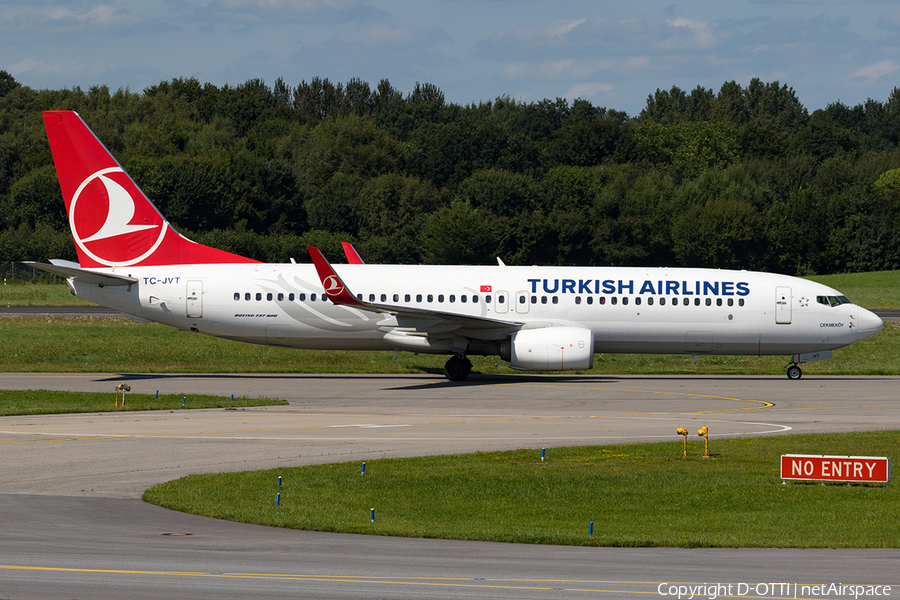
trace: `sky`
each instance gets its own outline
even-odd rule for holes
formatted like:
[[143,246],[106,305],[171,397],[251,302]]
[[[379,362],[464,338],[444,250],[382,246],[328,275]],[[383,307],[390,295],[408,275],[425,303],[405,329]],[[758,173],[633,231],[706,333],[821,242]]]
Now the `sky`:
[[732,80],[745,86],[753,78],[789,85],[809,112],[839,101],[852,106],[871,98],[883,102],[900,82],[900,0],[635,0],[630,2],[598,0],[161,0],[0,0],[0,66],[20,83],[40,90],[103,85],[137,91],[175,77],[191,77],[220,86],[260,78],[271,86],[279,76],[290,86],[319,77],[342,83],[356,77],[374,86],[387,78],[395,89],[408,94],[418,81],[439,86],[449,102],[466,105],[505,96],[527,103],[551,98],[586,99],[594,105],[638,115],[656,89],[718,88]]

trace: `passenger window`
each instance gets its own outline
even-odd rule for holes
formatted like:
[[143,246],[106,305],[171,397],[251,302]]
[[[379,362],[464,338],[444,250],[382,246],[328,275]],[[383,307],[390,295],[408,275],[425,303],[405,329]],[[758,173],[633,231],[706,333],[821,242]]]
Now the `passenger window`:
[[662,307],[663,306],[666,304],[666,300],[663,296],[662,298],[660,298],[659,303]]
[[444,301],[444,296],[443,294],[439,294],[438,297],[438,301],[439,303],[443,303]]
[[558,302],[558,298],[557,296],[553,296],[552,298],[552,302],[553,304],[557,304]]
[[723,303],[721,298],[717,298],[716,303],[717,306],[721,307]]
[[363,300],[363,296],[360,292],[360,294],[357,294],[357,296],[358,300],[362,301]]
[[654,303],[654,299],[653,297],[649,297],[648,300],[648,305],[652,306]]
[[684,298],[683,301],[683,305],[688,306],[690,302],[690,299],[688,298]]
[[405,302],[410,302],[411,298],[410,294],[405,294],[404,299]]
[[611,300],[611,304],[613,305],[617,305],[618,301],[617,297],[612,297]]
[[245,293],[245,299],[246,301],[250,301],[251,299],[251,293]]
[[576,305],[580,305],[582,300],[580,296],[577,296],[575,299],[575,303]]
[[421,294],[417,294],[416,297],[416,302],[421,303],[422,301],[422,296]]
[[239,301],[240,299],[240,294],[239,292],[235,292],[234,295],[234,299],[235,301]]
[[464,294],[460,296],[460,300],[462,303],[466,303],[468,297]]
[[277,298],[278,301],[283,301],[284,299],[284,294],[282,293],[278,293]]
[[711,298],[706,298],[705,300],[705,304],[706,306],[710,306],[712,305],[712,301]]
[[696,306],[700,306],[701,302],[700,298],[695,298],[694,301],[694,305]]
[[455,295],[449,295],[449,301],[450,303],[454,303],[455,301]]
[[374,302],[375,300],[375,295],[373,294],[369,294],[369,300],[370,302]]
[[478,303],[478,297],[477,295],[473,295],[472,298],[472,302],[474,303]]
[[622,300],[622,304],[624,305],[628,305],[629,301],[629,298],[627,297],[623,297]]
[[491,302],[491,297],[490,295],[486,295],[484,298],[484,300],[486,304],[490,304]]
[[392,299],[393,297],[393,302],[399,302],[399,294],[393,294]]
[[587,299],[587,303],[588,305],[592,305],[593,303],[593,298],[592,296],[588,296]]
[[289,293],[288,298],[289,301],[292,302],[295,300],[295,294],[293,293]]
[[306,297],[305,293],[300,293],[298,296],[298,300],[302,302],[306,301]]
[[546,296],[542,296],[541,299],[541,304],[547,304],[547,298]]
[[731,298],[730,297],[727,301],[727,305],[730,307],[734,305],[734,300]]
[[387,295],[385,294],[381,294],[380,298],[381,300],[381,302],[386,302],[387,298]]
[[262,294],[258,292],[257,292],[255,296],[255,297],[257,301],[261,301],[262,299]]
[[606,298],[602,296],[601,296],[598,301],[600,305],[605,305],[606,303]]
[[742,297],[738,302],[739,306],[743,307],[745,303],[744,299]]
[[500,304],[504,304],[505,302],[505,296],[502,295],[498,295],[497,302]]
[[525,304],[526,302],[526,297],[524,296],[519,296],[518,298],[519,304]]
[[310,296],[310,301],[316,301],[317,297],[316,293],[311,293]]
[[428,294],[426,298],[427,298],[427,302],[429,303],[433,302],[433,296],[432,294]]
[[641,305],[641,303],[642,299],[640,297],[636,297],[635,300],[635,305]]

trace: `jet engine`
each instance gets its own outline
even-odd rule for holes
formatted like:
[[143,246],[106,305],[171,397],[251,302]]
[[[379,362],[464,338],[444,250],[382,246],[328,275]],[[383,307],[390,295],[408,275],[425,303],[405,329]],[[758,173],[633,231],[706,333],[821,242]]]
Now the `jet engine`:
[[566,371],[573,370],[587,370],[593,367],[593,339],[591,330],[579,327],[561,326],[519,330],[513,334],[501,345],[501,358],[510,362],[511,368],[522,370]]

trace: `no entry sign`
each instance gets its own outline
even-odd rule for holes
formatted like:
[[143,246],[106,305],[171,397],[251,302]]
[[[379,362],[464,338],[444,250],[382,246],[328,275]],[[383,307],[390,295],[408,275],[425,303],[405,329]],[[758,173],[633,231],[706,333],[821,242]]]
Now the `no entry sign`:
[[837,456],[814,455],[781,455],[781,479],[787,480],[845,481],[850,482],[889,482],[891,477],[891,462],[888,457]]

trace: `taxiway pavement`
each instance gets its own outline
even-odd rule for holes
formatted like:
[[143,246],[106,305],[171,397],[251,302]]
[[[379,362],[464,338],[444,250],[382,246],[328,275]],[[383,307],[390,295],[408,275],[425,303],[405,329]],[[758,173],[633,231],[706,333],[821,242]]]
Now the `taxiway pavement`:
[[112,391],[117,383],[129,383],[134,393],[212,394],[271,396],[290,401],[288,406],[245,409],[5,417],[0,420],[0,597],[23,598],[294,597],[313,598],[620,598],[659,593],[661,583],[856,583],[900,586],[900,550],[844,550],[810,551],[757,549],[708,550],[579,548],[373,537],[279,530],[183,515],[145,504],[138,499],[145,488],[186,474],[399,456],[545,447],[568,445],[676,439],[675,428],[709,426],[713,450],[717,437],[900,428],[900,377],[810,377],[794,382],[781,377],[474,376],[464,384],[451,384],[436,376],[49,374],[2,373],[0,388]]

